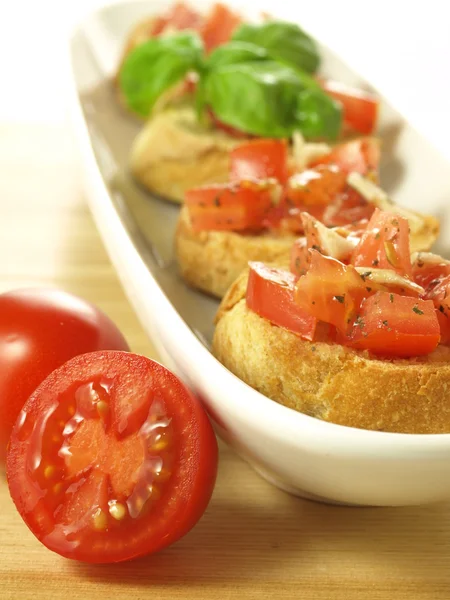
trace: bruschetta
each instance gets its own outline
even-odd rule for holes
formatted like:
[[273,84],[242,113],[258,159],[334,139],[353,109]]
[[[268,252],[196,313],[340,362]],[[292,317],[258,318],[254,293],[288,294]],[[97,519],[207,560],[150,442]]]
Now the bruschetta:
[[[227,368],[248,384],[275,401],[308,415],[342,425],[370,430],[406,433],[450,433],[450,405],[447,398],[450,381],[450,262],[428,252],[408,255],[408,221],[401,216],[376,209],[358,243],[336,244],[333,248],[341,255],[342,261],[322,253],[324,248],[313,248],[313,226],[303,253],[307,270],[300,276],[285,269],[269,267],[261,263],[251,263],[229,289],[219,308],[213,342],[213,353]],[[344,230],[333,234],[347,240]]]
[[[187,191],[185,204],[180,213],[175,238],[176,254],[181,274],[190,285],[210,294],[221,298],[231,284],[251,260],[288,265],[292,246],[297,238],[304,233],[305,220],[301,211],[307,211],[325,223],[320,233],[322,246],[328,238],[327,228],[351,224],[355,232],[364,228],[376,207],[403,214],[410,222],[412,251],[429,249],[438,235],[439,223],[434,217],[416,213],[394,205],[383,191],[368,178],[375,176],[378,160],[377,141],[362,139],[343,144],[319,158],[316,145],[297,139],[297,165],[300,170],[291,175],[293,163],[289,160],[285,143],[275,140],[253,140],[237,146],[230,154],[230,183],[199,188]],[[304,169],[305,165],[312,163],[317,166]]]
[[146,121],[131,150],[130,167],[137,181],[151,191],[172,201],[182,203],[186,190],[196,186],[226,181],[230,151],[241,139],[272,138],[289,140],[290,158],[295,159],[292,139],[299,132],[309,140],[323,140],[333,142],[349,134],[370,135],[376,127],[378,99],[372,95],[319,77],[320,56],[315,42],[296,24],[272,20],[253,24],[245,23],[239,16],[223,5],[217,5],[204,17],[185,5],[179,4],[168,13],[138,24],[127,41],[115,81],[119,102],[129,111]]

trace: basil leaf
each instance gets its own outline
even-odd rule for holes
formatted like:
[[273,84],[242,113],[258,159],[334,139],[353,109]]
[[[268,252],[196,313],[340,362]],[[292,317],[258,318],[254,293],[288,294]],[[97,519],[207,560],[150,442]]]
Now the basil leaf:
[[228,65],[251,61],[264,60],[268,59],[268,54],[265,49],[247,42],[231,41],[223,45],[217,47],[209,56],[207,63],[207,68],[212,70]]
[[315,42],[296,24],[280,21],[270,21],[259,25],[243,24],[235,31],[232,37],[232,41],[250,42],[265,49],[272,59],[291,66],[297,68],[303,69],[308,72],[313,73],[318,69],[320,62],[320,57]]
[[298,128],[306,138],[312,139],[323,138],[334,140],[337,138],[341,130],[342,122],[342,106],[332,98],[326,94],[319,88],[312,87],[304,90],[299,94],[296,115],[296,121]]
[[164,92],[184,78],[189,71],[200,70],[202,65],[203,45],[200,37],[192,32],[183,32],[172,36],[153,38],[135,48],[125,59],[119,75],[119,84],[125,100],[130,109],[144,117],[149,115],[156,101]]
[[215,115],[225,123],[245,132],[264,137],[289,137],[296,128],[296,117],[299,95],[303,89],[302,83],[293,69],[273,61],[251,62],[223,66],[210,72],[205,76],[203,92],[205,103],[211,107]]

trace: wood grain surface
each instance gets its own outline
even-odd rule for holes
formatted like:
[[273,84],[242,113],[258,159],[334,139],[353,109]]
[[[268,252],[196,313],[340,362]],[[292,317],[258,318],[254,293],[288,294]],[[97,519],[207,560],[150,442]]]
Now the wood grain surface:
[[[231,451],[222,445],[218,483],[210,506],[197,527],[181,541],[157,555],[125,564],[109,566],[91,566],[63,559],[45,549],[26,528],[12,505],[4,477],[0,477],[0,599],[72,600],[169,599],[216,600],[262,598],[273,599],[357,600],[450,599],[450,505],[398,509],[360,509],[325,506],[294,498],[274,488],[261,479]],[[94,302],[113,318],[127,337],[134,351],[151,356],[155,355],[126,299],[96,231],[83,197],[76,157],[69,130],[65,126],[35,125],[0,125],[0,291],[28,285],[58,286]]]

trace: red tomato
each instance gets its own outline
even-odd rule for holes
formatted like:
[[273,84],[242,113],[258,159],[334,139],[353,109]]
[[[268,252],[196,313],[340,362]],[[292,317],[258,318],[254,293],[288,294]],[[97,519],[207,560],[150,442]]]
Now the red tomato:
[[363,135],[371,135],[376,127],[379,104],[378,98],[374,95],[356,88],[351,87],[341,83],[329,80],[321,80],[320,84],[327,93],[342,104],[344,124],[353,130]]
[[283,184],[287,178],[287,160],[288,156],[286,140],[256,139],[238,146],[231,151],[230,158],[230,162],[231,180],[238,182],[242,180],[266,180],[270,178],[274,178]]
[[335,201],[324,211],[322,220],[325,225],[331,227],[337,226],[354,227],[361,229],[361,221],[367,222],[371,217],[375,209],[374,204],[368,201],[351,186],[346,186],[344,192],[336,197]]
[[380,159],[380,143],[378,139],[374,138],[362,138],[342,143],[335,146],[329,154],[319,158],[312,162],[309,166],[315,166],[321,164],[336,164],[344,173],[357,172],[363,175],[370,175],[377,172]]
[[309,212],[310,207],[326,207],[335,200],[339,194],[343,193],[346,187],[347,174],[334,165],[319,165],[313,169],[308,169],[295,174],[289,178],[286,188],[286,196],[288,201],[291,205]]
[[255,136],[252,136],[247,133],[235,128],[232,126],[227,124],[222,121],[214,114],[210,108],[208,108],[207,111],[212,122],[215,127],[223,131],[230,136],[239,139],[248,139]]
[[282,327],[308,340],[313,340],[317,324],[317,320],[299,307],[294,300],[294,294],[296,277],[287,271],[280,269],[270,268],[259,262],[249,262],[250,269],[246,297],[246,301],[248,308],[275,325]]
[[450,275],[447,275],[431,282],[426,291],[425,298],[433,301],[437,310],[438,310],[445,316],[450,317]]
[[263,219],[273,203],[276,186],[268,182],[242,182],[238,184],[219,184],[207,187],[197,188],[187,191],[185,195],[185,203],[189,211],[192,229],[197,232],[204,230],[228,230],[237,231],[261,229]]
[[213,6],[209,14],[206,18],[200,30],[207,52],[212,50],[216,47],[229,41],[234,31],[242,22],[241,17],[232,11],[225,5],[218,3]]
[[183,30],[188,29],[199,29],[202,22],[202,16],[198,12],[193,10],[188,6],[180,1],[172,7],[166,14],[159,17],[153,21],[153,26],[151,34],[153,36],[161,35],[167,29]]
[[440,344],[445,345],[450,345],[450,318],[447,312],[440,309],[435,309],[436,315],[439,323],[441,339],[440,337]]
[[375,290],[377,286],[371,282],[369,287],[361,275],[351,265],[347,266],[335,259],[323,255],[315,249],[310,251],[311,255],[310,265],[307,273],[297,280],[295,295],[295,300],[300,308],[304,311],[320,320],[335,326],[341,333],[346,333],[363,299]]
[[0,462],[4,461],[7,443],[14,423],[27,398],[44,379],[55,369],[76,355],[97,350],[109,349],[128,350],[127,342],[112,321],[92,305],[81,299],[62,291],[54,289],[22,289],[0,295]]
[[381,211],[377,208],[374,212],[360,241],[353,254],[352,263],[355,266],[391,269],[402,275],[410,276],[412,272],[409,243],[409,223],[406,219],[394,214]]
[[429,287],[434,287],[439,284],[442,279],[448,275],[450,275],[450,262],[440,257],[436,257],[437,261],[432,263],[425,261],[421,256],[420,252],[412,265],[412,279],[421,286],[426,289]]
[[13,430],[7,460],[7,476],[12,499],[28,527],[45,546],[63,556],[89,562],[119,562],[160,550],[186,534],[203,514],[212,493],[217,469],[217,443],[209,421],[200,403],[176,377],[164,367],[145,357],[123,352],[105,351],[77,356],[52,373],[28,399]]
[[391,357],[408,357],[428,354],[434,350],[439,343],[440,335],[439,323],[435,313],[434,305],[431,301],[408,297],[380,291],[363,302],[347,344],[354,348],[361,349],[366,349],[375,354]]

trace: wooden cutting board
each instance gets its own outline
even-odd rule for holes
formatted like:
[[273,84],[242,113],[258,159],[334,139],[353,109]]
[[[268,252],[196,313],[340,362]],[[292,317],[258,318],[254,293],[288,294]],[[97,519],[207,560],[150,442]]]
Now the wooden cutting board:
[[[13,507],[4,477],[0,477],[0,600],[34,599],[51,600],[153,599],[222,600],[235,599],[370,600],[448,600],[450,596],[450,504],[402,509],[360,509],[325,506],[292,497],[267,484],[225,446],[221,446],[219,477],[212,501],[204,517],[191,533],[175,545],[157,555],[120,565],[92,566],[63,559],[45,549],[27,529]],[[58,286],[94,302],[112,317],[127,337],[134,351],[151,356],[155,353],[128,304],[96,231],[83,197],[74,149],[67,126],[21,125],[0,125],[0,292],[26,285],[47,285]]]

